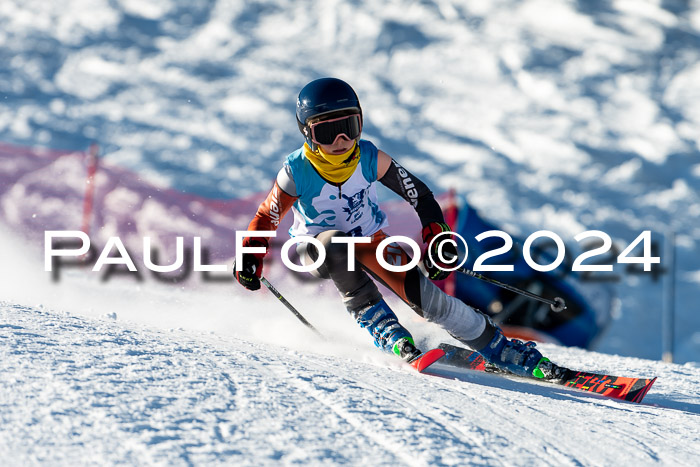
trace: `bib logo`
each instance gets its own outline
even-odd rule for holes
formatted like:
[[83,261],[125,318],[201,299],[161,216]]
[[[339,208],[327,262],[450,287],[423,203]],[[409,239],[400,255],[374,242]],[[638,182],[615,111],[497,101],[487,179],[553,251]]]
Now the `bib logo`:
[[348,214],[346,221],[350,221],[351,217],[355,216],[351,222],[355,222],[361,217],[362,213],[360,210],[364,207],[365,196],[367,189],[364,189],[359,192],[351,196],[342,195],[342,198],[346,200],[348,206],[343,208],[343,211]]

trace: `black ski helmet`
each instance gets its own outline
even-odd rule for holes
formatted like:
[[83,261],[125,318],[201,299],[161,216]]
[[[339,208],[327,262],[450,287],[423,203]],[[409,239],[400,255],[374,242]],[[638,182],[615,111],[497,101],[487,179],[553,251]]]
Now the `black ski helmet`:
[[333,113],[345,110],[359,112],[362,121],[362,111],[358,96],[350,85],[340,79],[328,77],[312,81],[303,87],[299,94],[296,105],[296,117],[299,129],[304,136],[307,144],[315,151],[316,145],[311,139],[311,135],[307,124],[309,119],[315,118],[324,114]]

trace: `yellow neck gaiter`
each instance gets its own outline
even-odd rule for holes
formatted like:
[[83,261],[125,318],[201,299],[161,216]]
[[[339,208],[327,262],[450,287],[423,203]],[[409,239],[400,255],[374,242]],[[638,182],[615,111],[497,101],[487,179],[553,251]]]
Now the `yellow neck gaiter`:
[[334,183],[341,183],[347,180],[353,173],[359,162],[360,156],[359,146],[356,141],[352,148],[342,154],[327,154],[319,147],[316,152],[312,151],[310,147],[305,143],[303,149],[304,155],[324,179]]

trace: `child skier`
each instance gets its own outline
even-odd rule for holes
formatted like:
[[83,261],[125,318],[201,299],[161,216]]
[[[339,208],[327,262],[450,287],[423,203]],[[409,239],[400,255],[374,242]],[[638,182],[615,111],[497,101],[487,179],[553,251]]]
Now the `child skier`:
[[[392,290],[420,316],[443,327],[450,335],[481,354],[494,365],[519,375],[542,377],[547,374],[548,360],[530,343],[507,339],[491,320],[459,300],[446,294],[430,281],[448,277],[447,264],[439,262],[439,250],[445,255],[458,255],[450,235],[439,235],[423,258],[428,277],[416,266],[406,272],[392,272],[381,266],[375,256],[377,245],[387,237],[383,229],[387,224],[386,216],[379,208],[375,188],[377,180],[413,205],[422,225],[422,239],[428,246],[437,235],[450,230],[432,193],[425,184],[369,141],[360,139],[363,122],[362,108],[354,90],[346,82],[333,78],[323,78],[308,83],[300,92],[296,106],[297,124],[305,139],[304,145],[287,157],[266,200],[261,204],[247,230],[276,230],[281,219],[291,208],[295,214],[290,236],[313,236],[325,247],[326,259],[312,274],[334,282],[348,311],[360,325],[369,331],[377,346],[410,362],[421,354],[408,330],[400,324],[395,314],[385,302],[371,276]],[[242,264],[234,267],[234,274],[239,283],[250,290],[260,289],[264,254],[247,254],[242,255]],[[394,265],[407,265],[411,258],[399,245],[393,244],[383,252]],[[312,243],[302,242],[297,249],[304,264],[313,264],[319,257],[319,251]],[[354,260],[360,267],[348,268],[349,245],[337,241],[346,236],[370,238],[370,243],[354,244]],[[268,246],[267,237],[246,237],[242,246]]]

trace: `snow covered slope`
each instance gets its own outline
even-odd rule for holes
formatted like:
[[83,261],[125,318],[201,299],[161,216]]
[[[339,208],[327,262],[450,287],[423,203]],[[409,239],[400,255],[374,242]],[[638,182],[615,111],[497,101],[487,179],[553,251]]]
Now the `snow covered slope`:
[[[439,191],[454,188],[503,229],[523,237],[539,229],[552,229],[568,242],[587,228],[606,231],[621,248],[649,228],[658,242],[670,231],[677,233],[677,359],[682,362],[700,362],[700,65],[700,2],[664,0],[593,2],[575,0],[423,1],[210,0],[190,3],[165,0],[2,0],[0,10],[0,142],[70,151],[83,150],[94,140],[102,146],[105,161],[168,188],[211,198],[238,199],[267,189],[284,156],[301,144],[293,113],[297,90],[310,79],[333,74],[355,86],[364,105],[365,135]],[[317,342],[273,298],[230,287],[178,287],[126,279],[106,284],[70,272],[58,285],[43,271],[42,244],[0,229],[0,457],[9,464],[139,463],[154,464],[221,463],[251,465],[284,463],[578,465],[642,464],[695,465],[699,456],[698,364],[668,365],[652,361],[661,355],[660,321],[664,276],[639,275],[615,265],[622,310],[596,353],[544,346],[553,359],[578,368],[660,377],[642,407],[486,375],[467,375],[467,382],[420,377],[379,354],[335,302],[310,295],[296,284],[274,282],[315,325],[339,342],[332,346]],[[23,203],[36,185],[51,193],[51,181],[36,171],[1,188],[3,217],[20,216],[13,225],[31,222],[35,214]],[[38,201],[46,214],[79,220],[84,178],[75,170],[72,189]],[[447,338],[397,305],[396,311],[426,346]],[[169,226],[167,213],[144,210],[135,214]],[[7,157],[2,164],[12,172],[23,163]]]
[[570,366],[660,377],[642,405],[613,401],[569,390],[481,374],[466,374],[459,381],[420,375],[375,351],[351,354],[352,348],[338,344],[331,349],[318,342],[318,352],[258,343],[240,337],[147,328],[137,324],[90,318],[1,302],[0,311],[0,359],[3,368],[0,398],[0,454],[5,465],[49,464],[53,465],[128,464],[322,465],[348,463],[355,465],[650,465],[694,465],[700,456],[700,405],[698,399],[700,369],[547,346],[545,350]]

